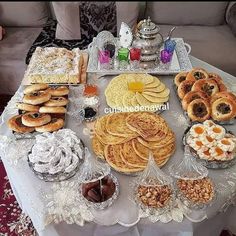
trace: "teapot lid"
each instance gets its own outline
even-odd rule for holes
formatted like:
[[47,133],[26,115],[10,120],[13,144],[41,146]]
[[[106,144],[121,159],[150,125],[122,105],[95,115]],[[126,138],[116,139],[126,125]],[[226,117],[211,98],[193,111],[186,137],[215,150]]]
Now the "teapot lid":
[[149,19],[145,19],[139,22],[138,27],[138,33],[141,35],[146,35],[146,36],[150,35],[154,35],[158,33],[160,29],[156,24],[152,22],[150,17],[147,18]]

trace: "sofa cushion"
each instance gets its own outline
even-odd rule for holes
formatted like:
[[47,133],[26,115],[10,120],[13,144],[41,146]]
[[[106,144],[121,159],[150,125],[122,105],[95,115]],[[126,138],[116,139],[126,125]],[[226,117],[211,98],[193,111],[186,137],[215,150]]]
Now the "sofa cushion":
[[[178,26],[171,37],[180,37],[184,39],[184,41],[190,44],[192,48],[191,55],[192,55],[229,73],[236,76],[235,56],[236,54],[236,40],[230,29],[227,25],[211,27],[207,26]],[[174,25],[160,25],[161,31],[165,37],[167,36],[169,31]]]
[[6,35],[0,43],[0,85],[1,83],[0,89],[0,93],[10,94],[14,94],[21,82],[23,78],[24,72],[26,68],[25,59],[27,53],[31,45],[41,30],[41,28],[23,28],[17,27],[15,28],[11,27],[6,29]]
[[139,2],[52,2],[53,6],[56,17],[58,24],[56,32],[56,38],[64,40],[72,40],[84,38],[92,38],[98,34],[101,30],[107,30],[116,35],[119,29],[120,24],[123,21],[130,25],[130,28],[134,26],[137,20],[139,12]]
[[236,36],[236,2],[231,2],[228,7],[226,15],[226,20],[232,31],[235,36]]
[[47,21],[49,16],[49,11],[48,4],[44,2],[0,2],[0,24],[4,26],[10,26],[19,27],[17,26],[26,27],[36,27],[44,25]]
[[228,2],[147,2],[146,16],[150,16],[153,21],[159,24],[185,25],[219,25],[224,23],[225,12],[228,4]]

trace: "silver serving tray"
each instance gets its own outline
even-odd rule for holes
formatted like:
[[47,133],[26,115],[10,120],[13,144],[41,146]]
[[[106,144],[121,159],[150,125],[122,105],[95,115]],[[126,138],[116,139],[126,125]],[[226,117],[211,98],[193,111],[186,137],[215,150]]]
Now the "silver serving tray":
[[[95,37],[93,41],[88,47],[89,59],[88,63],[87,72],[90,73],[96,73],[102,75],[115,75],[123,73],[148,73],[162,75],[167,75],[176,74],[182,71],[188,71],[192,69],[192,65],[189,58],[188,54],[190,53],[191,49],[190,45],[185,43],[182,38],[173,38],[176,42],[176,46],[171,63],[167,64],[164,64],[160,63],[156,68],[148,69],[130,69],[129,65],[127,69],[119,69],[117,60],[115,59],[114,65],[114,69],[104,70],[106,69],[100,69],[100,67],[98,59],[98,47],[96,43],[96,39]],[[188,51],[186,50],[186,46],[188,47]],[[117,46],[118,45],[118,41],[116,38],[117,42]]]
[[[192,121],[189,117],[187,112],[183,110],[182,105],[182,101],[179,97],[177,91],[177,87],[174,83],[173,85],[173,89],[175,92],[180,105],[183,112],[183,114],[189,125],[191,125],[199,123],[200,122],[194,121]],[[235,123],[235,118],[225,121],[217,121],[215,120],[210,117],[210,121],[211,119],[215,124],[224,125],[234,125]]]
[[[212,169],[225,169],[230,167],[236,164],[236,153],[232,160],[222,160],[224,161],[216,160],[207,160],[199,158],[199,157],[196,151],[188,145],[186,140],[191,126],[185,130],[182,140],[184,147],[187,146],[189,147],[191,153],[196,159],[199,162],[204,166],[207,168]],[[234,134],[230,131],[227,131],[225,128],[226,132],[227,133],[232,135]]]

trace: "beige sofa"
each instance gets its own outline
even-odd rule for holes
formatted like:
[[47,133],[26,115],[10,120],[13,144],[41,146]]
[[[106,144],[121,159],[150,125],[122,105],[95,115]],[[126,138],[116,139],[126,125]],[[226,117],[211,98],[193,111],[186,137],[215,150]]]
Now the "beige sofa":
[[[192,46],[192,55],[197,57],[223,70],[236,76],[236,39],[226,21],[227,15],[229,11],[229,2],[149,2],[145,3],[143,1],[140,5],[140,20],[144,16],[151,16],[152,20],[156,23],[160,25],[162,33],[166,36],[168,31],[174,24],[179,27],[173,35],[177,37],[183,37],[185,41]],[[6,28],[6,35],[0,43],[0,94],[13,94],[17,89],[21,82],[26,67],[25,60],[26,55],[32,44],[41,31],[47,21],[54,13],[50,3],[40,2],[0,2],[0,24]],[[230,6],[234,6],[232,1]]]

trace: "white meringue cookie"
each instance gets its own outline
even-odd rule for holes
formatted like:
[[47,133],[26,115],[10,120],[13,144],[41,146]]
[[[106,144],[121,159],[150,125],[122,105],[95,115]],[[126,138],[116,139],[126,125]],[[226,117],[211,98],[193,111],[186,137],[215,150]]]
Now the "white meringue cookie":
[[74,170],[78,166],[79,159],[83,158],[83,150],[81,147],[81,142],[73,131],[69,129],[63,129],[53,133],[44,133],[36,136],[36,142],[32,149],[31,154],[29,154],[29,160],[33,165],[34,170],[41,173],[54,174],[66,172],[67,173]]

